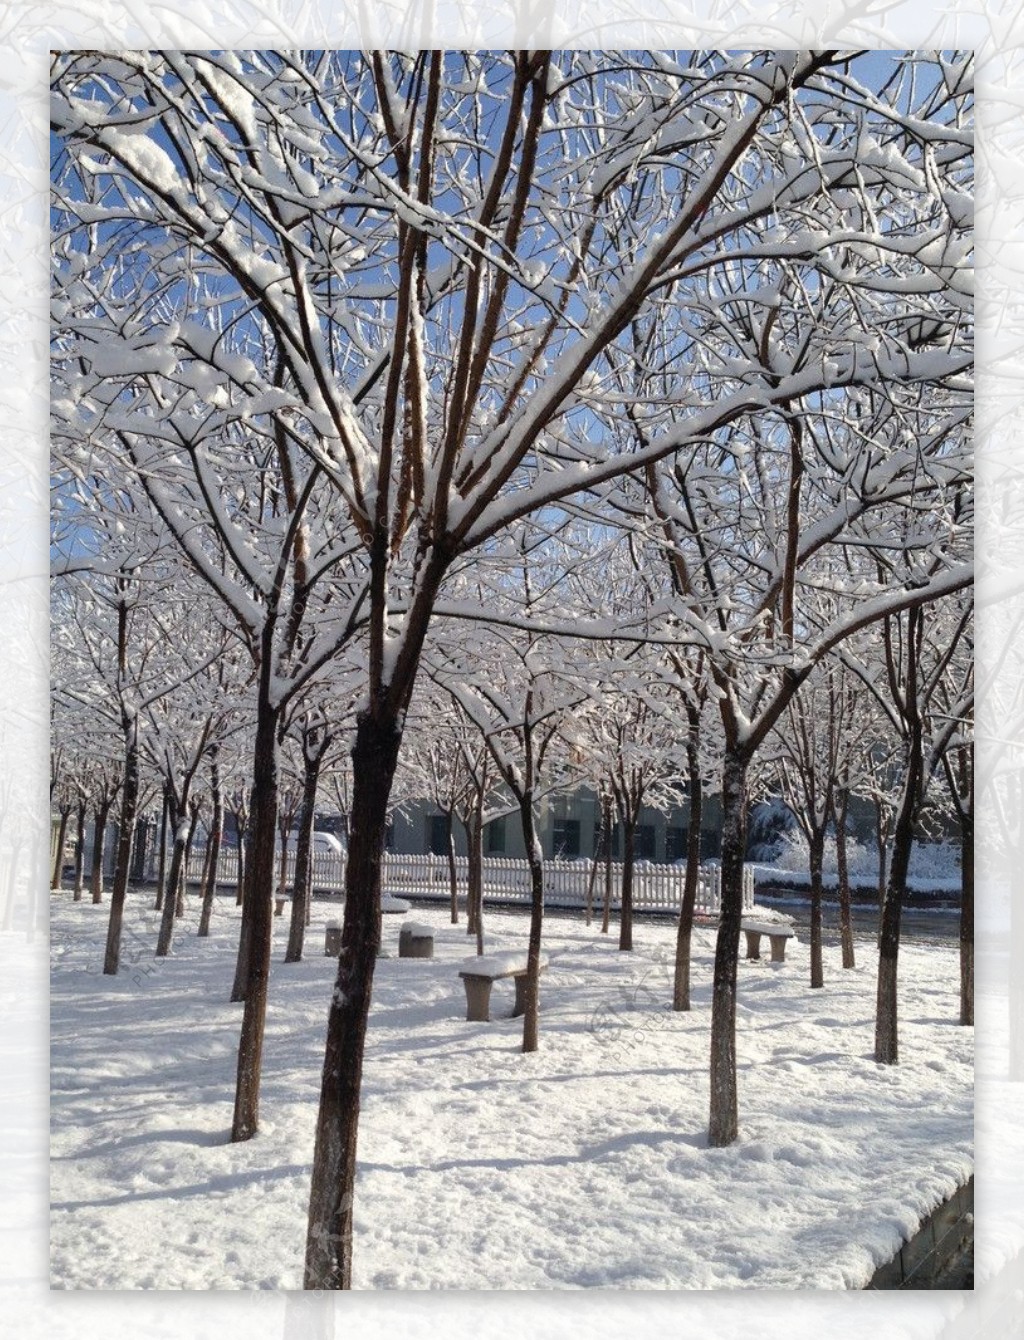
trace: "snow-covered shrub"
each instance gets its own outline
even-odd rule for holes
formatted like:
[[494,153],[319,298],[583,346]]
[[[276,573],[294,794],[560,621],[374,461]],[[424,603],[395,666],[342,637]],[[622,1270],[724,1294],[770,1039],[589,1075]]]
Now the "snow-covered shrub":
[[791,830],[795,830],[793,815],[778,798],[753,804],[749,813],[748,828],[747,860],[754,862],[776,863]]
[[[809,869],[808,842],[802,832],[795,826],[782,836],[780,853],[774,863],[780,870],[807,874]],[[877,870],[877,858],[874,852],[848,835],[847,840],[847,863],[850,876],[874,876]],[[835,877],[837,869],[835,838],[830,834],[826,839],[823,858],[823,870],[826,878]]]
[[942,841],[931,843],[915,843],[912,849],[909,875],[911,879],[944,881],[949,880],[959,880],[960,862],[960,850],[958,842]]

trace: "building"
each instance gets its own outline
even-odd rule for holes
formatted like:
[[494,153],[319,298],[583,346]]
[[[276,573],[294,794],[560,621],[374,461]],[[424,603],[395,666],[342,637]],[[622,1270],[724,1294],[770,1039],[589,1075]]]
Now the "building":
[[[600,803],[597,794],[585,787],[574,792],[547,796],[537,804],[537,829],[546,858],[589,859],[594,856],[600,828]],[[426,800],[408,803],[394,813],[389,830],[388,849],[398,854],[443,854],[447,849],[447,818]],[[636,830],[634,858],[667,864],[685,859],[689,825],[689,810],[686,804],[664,813],[644,807]],[[484,856],[524,858],[525,852],[518,812],[514,809],[491,821],[484,829]],[[706,860],[720,855],[720,807],[713,797],[704,801],[702,817],[701,857]],[[623,851],[622,824],[615,823],[612,832],[612,856],[620,859]],[[466,834],[461,824],[455,820],[455,842],[457,855],[466,855]]]

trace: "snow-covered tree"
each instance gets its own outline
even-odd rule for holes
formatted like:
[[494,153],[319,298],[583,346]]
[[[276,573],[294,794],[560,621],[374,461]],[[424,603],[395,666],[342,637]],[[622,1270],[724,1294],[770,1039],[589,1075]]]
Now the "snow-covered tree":
[[[481,735],[503,785],[514,799],[520,820],[530,879],[530,915],[522,1051],[536,1051],[539,1040],[539,981],[544,902],[543,854],[536,824],[538,802],[551,788],[568,783],[564,754],[558,767],[557,739],[568,713],[584,696],[578,686],[567,687],[564,672],[560,676],[552,667],[563,659],[558,650],[534,634],[507,635],[503,633],[463,643],[459,660],[445,664],[440,653],[431,648],[427,655],[431,677],[449,693]],[[533,601],[528,565],[528,544],[524,538],[521,550],[524,616],[528,621]]]
[[[776,779],[783,798],[807,842],[810,886],[810,987],[824,987],[822,932],[823,872],[826,834],[836,822],[837,803],[845,818],[844,802],[837,792],[848,793],[848,757],[855,747],[863,743],[852,735],[854,696],[843,681],[841,667],[827,661],[801,688],[776,727],[774,738],[767,747],[774,756]],[[854,966],[848,885],[843,892],[841,922],[844,967]],[[837,850],[844,847],[837,833]]]
[[[333,488],[341,526],[367,564],[366,593],[339,599],[343,623],[366,608],[365,692],[357,715],[343,944],[328,1022],[307,1239],[306,1287],[348,1287],[362,1058],[380,925],[380,857],[402,732],[432,616],[451,568],[510,525],[666,460],[715,455],[715,479],[760,432],[783,461],[803,463],[800,423],[811,405],[825,421],[856,386],[929,385],[935,417],[919,438],[920,457],[931,459],[949,399],[971,366],[964,343],[965,167],[970,153],[964,61],[908,61],[885,87],[841,52],[728,54],[433,53],[92,53],[54,57],[52,120],[61,145],[56,206],[71,222],[57,241],[69,375],[54,407],[63,420],[101,417],[147,477],[187,456],[201,464],[190,527],[217,515],[209,460],[253,474],[240,433],[221,430],[264,415],[266,442]],[[660,327],[650,352],[653,404],[671,397],[672,418],[651,421],[642,444],[611,431],[619,362],[633,356],[632,325],[648,312]],[[265,631],[274,585],[222,526],[240,618]],[[733,699],[729,879],[735,878],[745,765],[760,729]],[[797,542],[778,548],[787,524],[771,527],[759,550],[783,573],[771,600],[789,640]],[[877,456],[860,473],[847,447],[853,489],[893,496]],[[736,1122],[716,1067],[715,1143],[733,1138]],[[281,684],[266,642],[260,666],[266,703],[279,705]],[[718,1055],[725,1056],[733,1022],[727,990],[717,1013]],[[727,909],[721,952],[735,963],[738,923]],[[146,284],[127,284],[124,272],[145,252]],[[252,1102],[235,1120],[239,1138],[256,1129]]]

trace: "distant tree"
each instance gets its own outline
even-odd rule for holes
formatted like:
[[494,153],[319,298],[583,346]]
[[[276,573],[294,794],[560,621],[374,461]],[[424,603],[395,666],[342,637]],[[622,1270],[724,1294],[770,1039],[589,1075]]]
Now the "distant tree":
[[[851,738],[852,697],[843,683],[841,669],[827,660],[801,688],[776,727],[774,743],[768,746],[773,751],[781,794],[808,844],[810,891],[810,987],[824,987],[822,928],[823,876],[826,839],[829,827],[835,823],[838,803],[845,820],[845,800],[837,796],[853,742]],[[849,915],[849,891],[847,886],[843,929],[844,967],[848,948],[852,952],[852,936]]]
[[[562,680],[550,669],[551,660],[560,659],[556,650],[531,634],[515,638],[500,636],[490,639],[490,646],[478,638],[473,648],[475,664],[471,669],[463,660],[446,671],[439,667],[432,652],[428,652],[435,681],[444,686],[481,734],[503,784],[517,804],[530,880],[530,917],[522,1051],[535,1052],[539,1044],[539,985],[544,903],[544,858],[536,823],[536,807],[544,791],[565,783],[564,764],[561,776],[547,776],[558,733],[571,706],[578,704],[583,696],[578,689],[567,691]],[[529,611],[532,590],[524,561],[523,580],[524,607]]]

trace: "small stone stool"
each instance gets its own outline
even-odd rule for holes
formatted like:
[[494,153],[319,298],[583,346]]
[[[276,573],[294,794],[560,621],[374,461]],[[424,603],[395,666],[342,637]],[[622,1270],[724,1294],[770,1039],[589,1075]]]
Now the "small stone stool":
[[336,957],[340,954],[342,938],[342,924],[336,921],[327,922],[325,930],[325,946],[324,955]]
[[406,923],[401,928],[399,938],[399,958],[433,958],[433,949],[434,939],[432,927],[416,923]]

